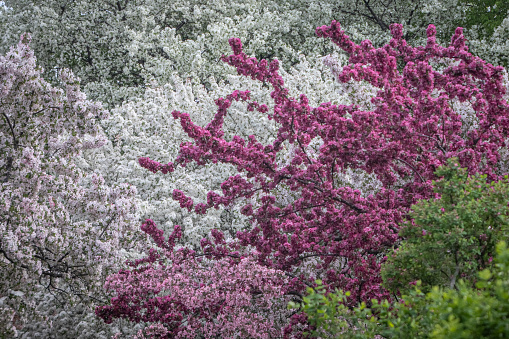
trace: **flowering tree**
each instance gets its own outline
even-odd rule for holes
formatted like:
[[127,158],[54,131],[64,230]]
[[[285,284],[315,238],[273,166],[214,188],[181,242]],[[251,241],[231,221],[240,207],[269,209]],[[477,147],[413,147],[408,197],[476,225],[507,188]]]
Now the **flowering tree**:
[[35,306],[33,295],[42,288],[46,293],[52,293],[63,302],[83,300],[87,302],[100,296],[101,279],[122,261],[121,250],[133,247],[130,243],[135,233],[136,209],[134,188],[127,184],[108,186],[99,174],[83,172],[77,165],[83,150],[101,147],[105,142],[105,137],[100,132],[98,121],[108,115],[100,105],[86,100],[79,88],[79,81],[66,69],[59,74],[63,90],[54,87],[41,78],[42,69],[36,66],[36,60],[29,46],[30,36],[24,35],[16,47],[12,47],[8,54],[0,57],[0,206],[0,293],[2,312],[2,325],[19,325],[23,314],[22,309],[28,310]]
[[142,338],[144,334],[155,334],[159,337],[192,338],[203,336],[208,337],[232,337],[237,336],[253,338],[271,338],[279,335],[283,324],[281,315],[286,313],[286,301],[282,291],[288,280],[284,272],[262,266],[250,257],[239,256],[238,252],[222,256],[228,246],[220,232],[213,232],[216,244],[223,248],[216,253],[216,260],[198,255],[194,251],[186,249],[174,250],[175,240],[181,236],[180,226],[175,226],[174,232],[166,240],[152,220],[148,219],[141,228],[154,239],[160,251],[150,249],[148,257],[130,263],[131,269],[122,271],[110,277],[104,288],[116,291],[117,296],[112,299],[112,305],[98,308],[96,313],[108,323],[118,317],[124,317],[134,322],[141,321],[158,324],[149,327],[139,333]]
[[[270,90],[263,87],[260,82],[237,75],[228,75],[225,80],[216,82],[215,78],[209,78],[210,90],[174,76],[169,84],[162,86],[154,85],[146,90],[142,98],[134,99],[111,111],[111,117],[103,123],[112,140],[107,142],[105,146],[91,151],[87,151],[84,155],[88,168],[98,170],[108,183],[128,182],[136,186],[142,218],[151,218],[160,227],[167,232],[172,230],[175,224],[181,225],[183,235],[179,242],[199,248],[200,240],[214,228],[222,229],[228,237],[234,237],[237,231],[246,227],[246,217],[242,215],[232,206],[207,211],[205,215],[199,215],[180,208],[178,201],[172,200],[172,193],[174,189],[184,190],[190,196],[200,202],[206,202],[207,191],[213,190],[220,194],[220,184],[230,176],[235,174],[235,168],[227,164],[180,167],[170,175],[152,174],[136,164],[141,154],[153,158],[169,160],[175,158],[178,153],[180,143],[193,140],[182,130],[178,121],[172,118],[168,111],[175,110],[186,110],[197,124],[204,125],[213,118],[216,109],[215,98],[227,95],[236,89],[250,89],[252,97],[261,102],[271,102]],[[310,94],[316,104],[325,100],[333,100],[339,102],[348,100],[361,101],[363,97],[358,93],[364,93],[364,89],[369,90],[368,86],[355,86],[349,92],[342,90],[340,84],[334,83],[334,79],[327,67],[318,59],[308,61],[303,56],[300,62],[287,72],[281,72],[290,91],[296,94],[303,90]],[[268,142],[277,132],[274,122],[268,119],[266,114],[256,111],[246,111],[242,103],[237,102],[232,105],[223,125],[223,129],[228,138],[237,135],[247,138],[250,134],[256,134],[263,142]],[[287,150],[280,161],[285,162],[290,161],[291,151]],[[286,193],[280,192],[279,196],[282,200]]]
[[438,28],[440,37],[448,38],[458,23],[464,20],[466,8],[465,1],[357,0],[345,0],[340,3],[334,0],[316,1],[311,0],[215,1],[190,0],[174,2],[160,0],[78,1],[56,0],[41,1],[31,0],[5,0],[5,7],[0,8],[0,22],[3,32],[3,48],[9,47],[22,32],[30,32],[34,37],[34,48],[43,66],[47,69],[67,67],[80,77],[86,93],[94,99],[102,102],[109,108],[143,94],[145,85],[154,78],[161,85],[166,83],[174,71],[183,77],[191,76],[196,82],[205,83],[210,75],[223,79],[228,72],[223,64],[217,62],[218,56],[228,51],[227,39],[233,35],[244,40],[245,53],[261,58],[276,57],[286,65],[295,64],[301,52],[308,56],[329,54],[334,49],[328,44],[316,43],[312,30],[322,22],[329,22],[334,19],[342,22],[356,42],[369,37],[375,46],[381,46],[390,35],[389,24],[394,23],[404,24],[407,32],[405,39],[413,42],[422,36],[429,22],[441,23]]
[[[340,82],[365,81],[379,90],[371,100],[372,110],[367,110],[355,105],[335,105],[327,102],[312,108],[306,95],[291,96],[280,75],[278,61],[258,60],[245,54],[239,39],[229,39],[234,54],[222,59],[237,69],[238,73],[271,86],[274,105],[270,112],[267,105],[250,99],[250,91],[235,91],[216,101],[217,113],[205,127],[197,126],[187,114],[175,110],[172,114],[193,141],[182,143],[176,161],[165,164],[145,157],[139,159],[139,164],[153,172],[171,173],[179,166],[187,166],[194,162],[199,166],[218,163],[233,165],[238,171],[221,184],[222,194],[208,192],[206,203],[196,203],[182,191],[174,190],[173,197],[184,208],[201,215],[211,208],[242,202],[241,213],[248,217],[251,227],[238,233],[235,241],[224,244],[222,232],[213,232],[214,241],[203,239],[201,245],[205,258],[218,260],[235,259],[230,266],[247,256],[254,256],[258,264],[285,274],[287,281],[281,288],[282,293],[298,295],[318,277],[329,287],[351,291],[350,302],[388,297],[387,292],[381,287],[380,266],[388,249],[395,245],[398,239],[399,224],[416,201],[433,197],[432,183],[437,168],[453,156],[471,174],[480,172],[492,180],[499,178],[500,154],[509,126],[509,107],[504,99],[503,68],[493,66],[469,53],[460,27],[456,31],[448,48],[437,45],[435,26],[428,26],[426,46],[410,47],[403,38],[402,25],[391,25],[391,43],[375,49],[368,40],[357,45],[341,30],[338,22],[317,28],[317,35],[330,39],[350,55],[349,65],[335,71]],[[185,321],[196,313],[182,307],[178,316],[152,301],[163,289],[151,290],[154,294],[140,296],[138,291],[161,280],[145,275],[145,270],[152,270],[158,259],[152,249],[147,259],[134,263],[136,270],[110,277],[109,284],[118,294],[111,305],[98,309],[97,313],[108,321],[113,317],[128,317],[135,321],[126,305],[129,300],[132,309],[154,307],[150,321],[163,325],[171,315],[170,330],[181,329]],[[256,136],[224,138],[223,123],[233,102],[245,102],[248,110],[264,113],[278,125],[277,135],[269,142],[259,142]],[[374,175],[381,184],[379,189],[366,195],[344,183],[348,169]],[[160,272],[166,280],[179,265],[166,261]],[[157,238],[161,234],[148,220],[144,230]],[[289,192],[289,198],[283,203],[275,197],[279,189]],[[168,289],[170,300],[182,298],[178,289]],[[281,157],[289,147],[292,153],[290,162],[281,162]],[[196,261],[196,253],[181,249],[190,259]],[[168,251],[173,249],[160,239],[157,243]],[[292,324],[306,319],[294,314]],[[176,226],[174,235],[169,238],[172,243],[180,229]],[[210,284],[219,284],[224,277]]]
[[[224,65],[217,60],[218,56],[228,51],[228,37],[237,36],[249,41],[247,51],[260,56],[277,56],[285,61],[298,62],[299,51],[310,53],[323,47],[311,40],[313,28],[320,22],[332,20],[333,3],[316,4],[304,2],[264,0],[220,1],[185,0],[177,3],[160,0],[80,1],[51,0],[44,2],[29,0],[13,1],[7,0],[2,11],[3,48],[10,45],[22,32],[30,32],[34,38],[34,48],[43,66],[48,69],[67,67],[73,70],[81,78],[87,94],[111,108],[144,93],[145,85],[155,78],[161,86],[170,81],[174,71],[183,77],[193,77],[194,81],[206,83],[211,74],[219,79],[228,74]],[[252,36],[253,31],[263,31],[264,35]]]

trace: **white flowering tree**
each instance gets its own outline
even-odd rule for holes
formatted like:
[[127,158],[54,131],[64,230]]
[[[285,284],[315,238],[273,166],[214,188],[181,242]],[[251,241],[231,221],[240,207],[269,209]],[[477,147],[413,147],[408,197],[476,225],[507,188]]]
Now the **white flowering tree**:
[[263,57],[284,56],[285,60],[298,61],[298,50],[307,52],[322,46],[308,40],[313,37],[313,28],[322,22],[330,20],[332,4],[316,5],[308,1],[275,1],[271,0],[227,1],[221,0],[212,2],[203,0],[171,1],[156,0],[82,1],[52,0],[48,1],[8,1],[6,5],[3,28],[3,47],[10,45],[22,32],[30,32],[34,39],[34,48],[42,65],[47,69],[67,67],[73,70],[82,80],[85,90],[92,98],[113,106],[143,93],[144,86],[152,79],[158,80],[159,84],[166,84],[174,71],[185,77],[192,76],[195,80],[204,81],[211,75],[221,78],[225,76],[225,65],[217,60],[230,49],[226,40],[232,36],[238,36],[246,40],[249,52]]
[[[216,99],[227,95],[236,89],[243,90],[250,89],[253,100],[271,105],[270,91],[258,82],[236,75],[228,75],[225,80],[217,81],[212,77],[208,79],[210,90],[201,85],[195,85],[174,75],[169,83],[164,86],[158,86],[155,82],[151,87],[147,88],[143,97],[126,103],[112,110],[110,119],[105,121],[104,126],[111,138],[103,148],[85,152],[86,165],[99,171],[108,182],[128,182],[136,186],[142,218],[151,218],[161,227],[170,233],[173,229],[173,225],[178,224],[183,227],[183,243],[199,246],[200,240],[214,228],[220,228],[231,236],[244,227],[243,217],[232,208],[227,210],[211,210],[202,217],[179,207],[179,203],[172,198],[173,189],[183,190],[197,200],[205,198],[209,189],[221,191],[220,184],[234,172],[234,168],[226,165],[214,164],[204,167],[189,166],[178,169],[170,175],[150,174],[138,164],[138,158],[146,156],[163,161],[174,159],[182,142],[190,140],[178,122],[169,113],[174,110],[188,111],[194,119],[203,125],[212,119],[217,110]],[[364,104],[361,94],[370,92],[370,87],[351,86],[347,91],[342,85],[335,83],[331,72],[321,59],[308,60],[302,55],[300,61],[288,72],[283,72],[286,83],[294,94],[304,91],[316,102],[333,99],[337,102],[354,102]],[[245,104],[235,102],[225,120],[224,132],[227,137],[256,135],[261,140],[267,140],[274,135],[276,126],[267,116],[255,110],[247,110]],[[280,161],[289,161],[292,152],[288,147],[287,158]],[[282,198],[288,192],[280,192]]]
[[28,312],[35,307],[34,294],[41,291],[53,295],[60,303],[79,302],[90,303],[91,299],[101,299],[102,278],[123,261],[122,253],[132,249],[130,242],[138,232],[135,188],[129,184],[107,185],[99,174],[81,170],[78,166],[83,150],[101,147],[106,142],[98,123],[108,115],[100,104],[88,101],[80,90],[78,80],[70,71],[62,70],[59,75],[62,89],[54,87],[41,78],[42,69],[36,65],[36,60],[29,46],[29,36],[24,35],[17,46],[11,48],[7,55],[0,58],[0,300],[2,333],[21,327],[26,317],[34,319],[35,315]]
[[81,79],[85,92],[108,107],[113,107],[143,94],[147,84],[154,80],[164,86],[176,71],[183,78],[192,77],[194,83],[203,83],[210,89],[208,79],[211,75],[220,80],[232,72],[218,58],[229,51],[227,40],[233,36],[241,38],[244,43],[246,53],[254,55],[259,59],[276,57],[287,66],[298,63],[298,55],[327,55],[333,51],[332,45],[315,40],[314,28],[335,19],[341,22],[351,37],[358,42],[369,37],[378,46],[388,39],[390,23],[400,23],[406,26],[406,38],[411,44],[422,38],[429,22],[437,23],[439,36],[447,39],[457,26],[464,22],[467,5],[464,1],[360,0],[326,1],[304,0],[220,0],[210,1],[196,0],[174,1],[155,0],[79,1],[57,0],[6,0],[0,22],[3,34],[1,46],[5,49],[23,32],[31,32],[34,38],[34,48],[42,65],[47,69],[71,68]]

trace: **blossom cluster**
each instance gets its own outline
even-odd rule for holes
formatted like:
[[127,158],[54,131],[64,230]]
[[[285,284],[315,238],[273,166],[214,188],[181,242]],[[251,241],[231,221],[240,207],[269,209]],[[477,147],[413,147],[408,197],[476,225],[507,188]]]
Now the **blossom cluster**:
[[136,230],[136,213],[135,188],[127,184],[108,186],[99,174],[82,171],[77,164],[84,149],[99,147],[105,143],[98,121],[108,116],[99,103],[89,102],[79,88],[79,81],[67,69],[60,72],[61,89],[52,86],[41,77],[42,69],[37,66],[33,51],[29,47],[30,35],[23,35],[17,46],[12,47],[7,56],[0,56],[0,275],[2,282],[0,289],[2,314],[11,314],[12,318],[2,321],[3,330],[16,330],[28,318],[33,319],[35,315],[29,313],[36,308],[34,295],[42,289],[59,300],[78,300],[100,295],[101,280],[122,262],[120,250],[134,248],[142,244],[131,243]]
[[[139,331],[137,338],[178,338],[213,337],[217,336],[226,337],[272,338],[280,336],[284,322],[281,316],[286,313],[287,298],[282,294],[283,286],[289,283],[283,272],[258,264],[252,256],[242,256],[238,252],[212,259],[212,252],[219,253],[217,248],[206,256],[197,255],[194,251],[186,249],[175,250],[175,239],[181,236],[180,228],[176,226],[174,231],[166,241],[152,220],[147,220],[141,228],[155,240],[158,249],[150,249],[147,257],[128,263],[131,267],[109,277],[105,285],[105,289],[116,292],[109,305],[96,308],[96,314],[108,323],[117,318],[125,318],[135,323],[144,322],[153,324]],[[204,246],[229,247],[218,234],[215,241]]]
[[[330,25],[316,28],[317,35],[331,40],[350,55],[349,64],[335,75],[340,82],[363,81],[378,89],[371,101],[373,110],[365,110],[356,105],[334,105],[328,101],[312,108],[306,95],[302,94],[297,98],[290,95],[279,72],[279,61],[258,60],[245,54],[239,39],[229,39],[234,54],[221,59],[236,68],[239,74],[271,85],[274,107],[266,116],[278,125],[277,133],[271,142],[263,144],[253,135],[246,137],[234,136],[227,140],[222,130],[223,122],[233,101],[242,100],[250,108],[266,111],[265,107],[250,98],[247,92],[233,92],[228,96],[216,100],[217,114],[204,128],[195,124],[185,112],[173,111],[173,117],[180,120],[183,129],[193,141],[182,143],[176,160],[165,165],[144,157],[139,163],[154,171],[165,169],[169,173],[178,166],[188,166],[192,163],[202,166],[208,163],[222,163],[234,166],[238,173],[221,183],[222,195],[212,191],[207,196],[207,203],[194,206],[199,214],[207,209],[255,198],[256,204],[247,203],[241,210],[249,219],[252,228],[237,232],[231,253],[223,251],[215,257],[234,255],[240,248],[254,256],[259,265],[284,272],[289,282],[282,286],[283,292],[302,291],[317,278],[321,278],[328,288],[338,288],[351,291],[350,302],[389,297],[381,286],[380,265],[385,259],[385,252],[398,242],[399,223],[407,216],[410,206],[419,200],[433,198],[434,171],[453,156],[470,173],[484,173],[493,181],[499,178],[500,149],[504,147],[509,125],[509,106],[504,98],[503,68],[494,66],[469,53],[461,27],[457,29],[448,47],[442,47],[436,43],[436,28],[432,25],[428,26],[426,46],[412,47],[403,39],[402,25],[391,25],[392,40],[381,48],[374,48],[368,40],[355,45],[336,22]],[[339,185],[337,177],[350,168],[374,174],[382,186],[377,191],[367,196],[349,186]],[[284,207],[278,204],[273,193],[280,185],[298,194]],[[293,145],[293,159],[283,165],[277,162],[278,153],[286,151],[284,145]],[[184,208],[193,208],[193,201],[181,191],[175,191],[174,196]],[[453,110],[455,101],[468,105],[473,114],[466,117]],[[319,147],[309,150],[313,140],[319,140]],[[150,321],[161,322],[162,316]],[[171,297],[181,297],[176,291]],[[203,241],[204,250],[209,242]]]

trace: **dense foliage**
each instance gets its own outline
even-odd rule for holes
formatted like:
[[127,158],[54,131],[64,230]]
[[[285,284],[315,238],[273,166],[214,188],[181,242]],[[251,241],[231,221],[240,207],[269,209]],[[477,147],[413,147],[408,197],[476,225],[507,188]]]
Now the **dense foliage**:
[[409,221],[403,224],[399,234],[404,240],[403,244],[392,254],[384,265],[383,276],[386,287],[395,293],[405,291],[411,283],[421,279],[423,290],[428,291],[434,286],[454,288],[460,279],[472,282],[478,272],[489,264],[494,253],[495,243],[508,238],[509,226],[507,205],[509,200],[509,186],[506,178],[498,182],[488,182],[485,176],[476,175],[468,177],[465,169],[460,169],[452,158],[448,168],[441,168],[435,173],[444,179],[434,183],[434,192],[440,199],[424,200],[413,206]]
[[466,15],[465,26],[468,27],[477,26],[482,30],[480,34],[489,36],[493,34],[496,28],[500,26],[506,17],[509,10],[509,2],[502,0],[478,0],[474,1],[464,0],[460,1],[466,5]]
[[[408,294],[424,308],[401,308],[428,323],[418,328],[431,334],[439,319],[423,314],[430,304],[423,296],[437,286],[445,293],[451,287],[476,292],[477,271],[491,266],[494,244],[505,237],[504,200],[506,189],[502,175],[508,171],[507,130],[508,126],[507,73],[501,66],[509,63],[509,18],[505,1],[325,0],[200,1],[122,0],[73,1],[65,0],[0,0],[0,52],[4,53],[0,67],[0,210],[5,211],[0,218],[0,306],[2,315],[0,337],[78,338],[206,336],[245,337],[297,337],[317,325],[300,309],[286,310],[288,300],[300,305],[310,286],[320,288],[323,296],[337,288],[348,292],[349,296],[337,294],[334,303],[352,308],[364,301],[368,310],[384,322],[382,300],[390,313],[402,294]],[[457,159],[448,180],[436,181],[446,172],[435,172],[452,157]],[[420,293],[407,284],[420,281]],[[235,54],[224,58],[231,46]]]
[[[401,301],[393,302],[373,300],[369,308],[363,303],[351,310],[344,306],[345,297],[349,294],[338,291],[334,293],[326,293],[319,280],[316,289],[310,288],[302,306],[314,328],[308,335],[324,337],[369,339],[378,335],[384,338],[459,338],[463,339],[474,338],[506,338],[509,334],[507,320],[509,313],[509,297],[508,293],[509,273],[509,251],[505,242],[497,244],[497,252],[492,269],[486,269],[478,273],[478,281],[475,287],[470,286],[460,279],[457,289],[435,287],[427,294],[421,290],[420,281],[417,281],[413,289],[401,297]],[[300,307],[296,303],[290,307]]]

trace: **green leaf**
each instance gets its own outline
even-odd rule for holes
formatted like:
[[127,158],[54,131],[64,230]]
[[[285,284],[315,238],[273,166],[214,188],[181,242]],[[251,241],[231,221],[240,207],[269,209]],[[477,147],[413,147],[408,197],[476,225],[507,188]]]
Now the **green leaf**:
[[484,280],[488,280],[491,279],[492,275],[490,271],[487,269],[486,269],[482,271],[478,274],[480,278]]

